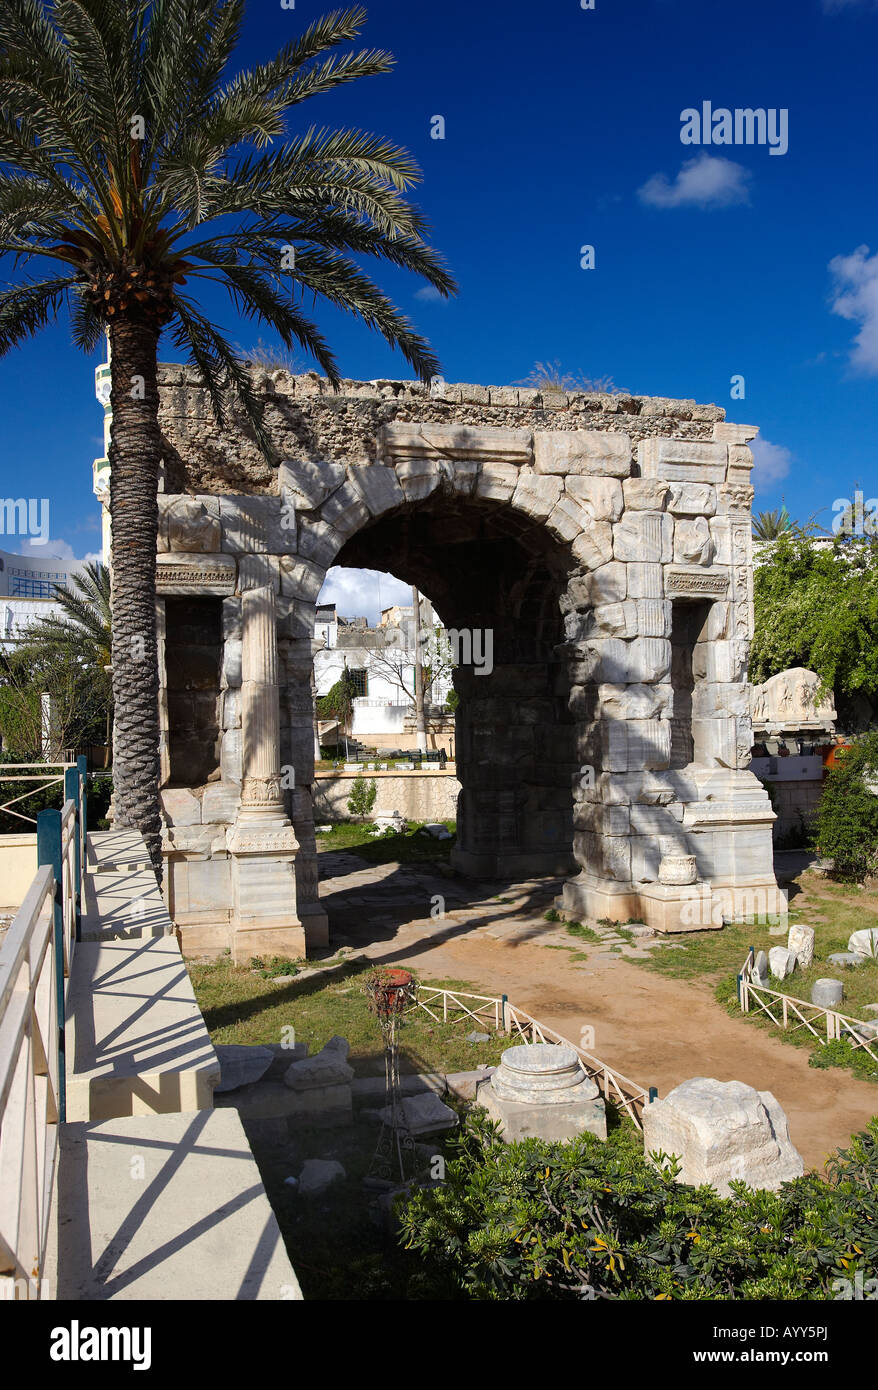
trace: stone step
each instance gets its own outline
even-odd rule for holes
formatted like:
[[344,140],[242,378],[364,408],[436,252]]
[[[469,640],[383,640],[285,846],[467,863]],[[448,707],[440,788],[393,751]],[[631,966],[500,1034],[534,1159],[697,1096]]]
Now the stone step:
[[210,1109],[213,1101],[213,1089],[220,1077],[220,1066],[201,1014],[175,937],[147,937],[135,942],[112,941],[78,943],[73,960],[67,1003],[67,1118],[71,1121],[98,1121],[129,1115]]
[[244,1301],[302,1300],[302,1294],[238,1115],[231,1109],[181,1114],[141,1115],[95,1123],[68,1123],[62,1127],[58,1186],[57,1299],[83,1301],[129,1300]]
[[81,932],[81,941],[134,940],[174,935],[174,929],[152,868],[128,868],[120,871],[107,869],[84,875]]
[[131,869],[151,868],[151,862],[143,838],[138,832],[123,830],[89,832],[87,839],[87,870],[93,873],[119,872]]

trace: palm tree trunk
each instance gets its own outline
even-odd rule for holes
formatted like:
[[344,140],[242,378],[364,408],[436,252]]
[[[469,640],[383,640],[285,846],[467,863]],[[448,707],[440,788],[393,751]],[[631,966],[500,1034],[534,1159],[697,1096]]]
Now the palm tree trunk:
[[158,881],[162,881],[161,826],[159,794],[159,731],[155,585],[158,513],[157,494],[161,439],[158,422],[157,358],[158,330],[150,325],[119,320],[111,328],[111,382],[110,507],[112,527],[112,654],[114,709],[114,823],[120,828],[138,830],[143,835]]

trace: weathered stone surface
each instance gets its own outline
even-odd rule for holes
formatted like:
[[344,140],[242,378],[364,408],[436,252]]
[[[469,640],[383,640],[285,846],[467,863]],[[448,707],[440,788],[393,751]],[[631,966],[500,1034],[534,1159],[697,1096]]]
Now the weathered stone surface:
[[710,517],[716,512],[716,491],[714,485],[703,483],[695,483],[675,482],[670,484],[670,498],[667,509],[676,515],[687,515]]
[[594,625],[602,635],[624,638],[634,638],[638,632],[636,601],[627,600],[622,602],[596,605],[591,616]]
[[[406,1122],[411,1134],[415,1136],[437,1133],[454,1128],[457,1124],[457,1116],[454,1110],[447,1106],[434,1091],[426,1091],[419,1094],[403,1097],[402,1104]],[[389,1123],[391,1117],[387,1107],[381,1107],[380,1116],[385,1123]]]
[[836,953],[831,953],[827,958],[828,962],[833,965],[848,968],[856,967],[865,963],[868,957],[858,952],[840,952]]
[[642,476],[662,478],[670,482],[677,481],[701,483],[720,483],[725,480],[728,458],[727,445],[716,443],[693,442],[662,438],[642,439],[638,445],[638,462]]
[[221,1071],[220,1081],[214,1088],[216,1092],[226,1092],[256,1081],[266,1073],[274,1060],[274,1054],[268,1047],[228,1044],[224,1045],[214,1044]]
[[205,789],[202,800],[202,818],[205,824],[233,824],[240,800],[240,786],[220,781],[208,785]]
[[565,480],[565,492],[578,501],[585,512],[595,520],[616,521],[622,513],[623,499],[622,486],[617,479],[585,474],[568,476]]
[[609,719],[652,719],[670,710],[673,696],[672,687],[668,684],[634,684],[600,684],[599,691],[601,717]]
[[561,478],[541,476],[530,470],[521,470],[512,501],[512,505],[536,520],[545,520],[557,504],[562,491],[563,483]]
[[754,962],[753,975],[755,982],[763,986],[769,986],[769,967],[768,958],[764,950],[760,950],[756,954]]
[[303,1166],[298,1181],[297,1190],[302,1197],[315,1197],[323,1194],[335,1183],[346,1178],[346,1172],[342,1164],[336,1160],[316,1159],[307,1159]]
[[177,789],[166,789],[161,792],[162,807],[169,824],[173,826],[188,826],[201,824],[202,818],[201,801],[189,789],[179,788]]
[[236,586],[237,564],[234,556],[221,554],[200,555],[175,553],[157,555],[156,580],[157,594],[161,596],[178,594],[201,596],[233,595]]
[[795,956],[799,967],[803,969],[809,968],[813,960],[814,953],[815,933],[814,928],[801,924],[794,924],[789,929],[787,946],[789,951]]
[[574,578],[567,589],[573,603],[578,607],[586,608],[599,604],[625,600],[627,593],[627,566],[618,562],[612,561],[590,571],[586,576]]
[[605,1107],[596,1085],[581,1068],[576,1052],[569,1047],[549,1043],[508,1048],[490,1079],[478,1087],[477,1101],[501,1126],[501,1135],[507,1143],[534,1136],[553,1141],[571,1139],[585,1131],[606,1139]]
[[351,475],[371,515],[377,517],[405,502],[405,496],[393,469],[382,465],[373,465],[369,467],[356,467],[351,469]]
[[325,571],[321,565],[300,557],[285,556],[280,558],[279,573],[281,596],[311,601],[317,598],[325,578]]
[[[367,506],[361,491],[356,488],[352,482],[346,482],[329,497],[321,506],[320,513],[322,520],[330,525],[341,536],[346,539],[360,529],[374,514]],[[401,493],[401,488],[396,484]]]
[[816,980],[811,990],[811,1002],[824,1008],[837,1009],[841,1005],[844,995],[844,988],[841,981],[830,978],[823,978]]
[[547,474],[587,473],[620,477],[628,477],[631,464],[631,442],[627,435],[614,433],[575,430],[571,431],[534,431],[534,461],[537,472]]
[[285,1084],[294,1090],[301,1091],[349,1084],[355,1074],[338,1049],[325,1047],[321,1052],[292,1063],[284,1077]]
[[750,1187],[777,1190],[783,1182],[802,1175],[805,1165],[789,1139],[786,1116],[773,1095],[736,1081],[724,1082],[701,1077],[681,1083],[664,1098],[643,1108],[644,1152],[662,1152],[679,1157],[682,1166],[677,1181],[695,1186],[707,1183],[726,1196],[733,1180],[744,1180]]
[[616,560],[627,562],[647,563],[652,562],[666,563],[672,560],[674,521],[667,513],[635,512],[625,514],[613,529],[613,555]]
[[636,478],[626,478],[622,484],[625,508],[631,510],[664,511],[670,492],[670,484],[660,479],[638,477]]
[[676,563],[687,564],[709,565],[713,558],[714,546],[707,520],[702,515],[693,520],[678,520],[675,525],[674,538],[674,559]]
[[605,565],[613,558],[612,527],[610,523],[594,521],[571,544],[572,553],[579,562],[590,569],[596,569]]
[[776,980],[783,980],[794,971],[796,964],[796,955],[785,947],[776,946],[770,949],[768,954],[770,971]]
[[241,555],[238,568],[238,587],[242,594],[249,589],[269,586],[277,593],[279,589],[279,557],[265,554]]
[[346,470],[341,464],[328,462],[321,463],[304,461],[300,462],[287,460],[279,465],[278,480],[281,491],[291,493],[296,506],[305,510],[315,510],[337,488],[346,480]]
[[849,938],[848,945],[848,951],[870,957],[878,956],[878,928],[872,927],[854,931]]
[[170,551],[205,553],[217,553],[221,550],[220,511],[218,498],[209,496],[195,497],[174,495],[159,498],[159,533],[166,539],[166,548]]
[[281,498],[268,496],[220,496],[219,501],[222,529],[222,551],[237,554],[263,553],[282,554],[294,548],[296,541],[296,527],[282,524],[284,516],[289,517],[289,513],[283,511]]

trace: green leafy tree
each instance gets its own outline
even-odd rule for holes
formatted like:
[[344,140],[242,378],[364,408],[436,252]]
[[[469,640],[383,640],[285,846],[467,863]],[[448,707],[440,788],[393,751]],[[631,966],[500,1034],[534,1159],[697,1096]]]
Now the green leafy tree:
[[823,691],[834,690],[841,704],[861,694],[873,701],[878,700],[878,542],[873,537],[815,547],[804,534],[789,533],[780,537],[754,572],[755,633],[750,656],[750,680],[758,684],[782,670],[795,666],[806,666],[819,674]]
[[403,195],[419,175],[410,154],[384,138],[357,130],[287,129],[288,114],[308,99],[393,66],[390,54],[375,50],[326,54],[359,34],[367,13],[360,5],[319,18],[268,62],[235,74],[231,65],[244,18],[244,0],[4,0],[0,10],[0,251],[23,263],[49,259],[54,273],[15,284],[0,295],[0,355],[37,332],[67,303],[75,344],[91,353],[107,329],[111,347],[111,498],[114,592],[113,667],[117,825],[144,833],[157,874],[161,875],[157,648],[154,609],[158,472],[163,449],[158,420],[157,352],[163,332],[200,372],[218,420],[223,421],[231,395],[242,407],[265,454],[273,457],[261,402],[246,368],[191,294],[198,284],[221,284],[239,312],[266,325],[287,349],[302,347],[337,387],[340,373],[326,339],[304,309],[306,295],[341,308],[379,332],[427,380],[439,367],[427,343],[358,265],[355,256],[371,257],[421,274],[445,296],[454,290],[452,279],[424,238],[425,222]]
[[111,585],[109,569],[100,562],[89,562],[82,571],[72,574],[72,589],[56,585],[53,597],[61,612],[54,613],[33,625],[26,646],[29,653],[55,653],[65,660],[82,664],[88,671],[90,686],[88,707],[93,708],[96,701],[104,710],[104,739],[109,745],[111,734],[112,687],[110,672],[112,642]]
[[338,720],[340,730],[344,733],[348,732],[351,725],[354,703],[357,693],[357,687],[349,670],[345,665],[341,677],[333,685],[327,694],[318,698],[318,713],[321,718],[334,718]]
[[347,802],[349,812],[360,820],[364,819],[374,807],[377,795],[377,786],[374,778],[367,782],[361,771],[355,778],[351,790],[351,794]]
[[871,730],[842,752],[838,765],[827,774],[815,819],[815,845],[820,853],[834,861],[833,876],[844,881],[859,881],[878,872],[878,785],[878,730]]

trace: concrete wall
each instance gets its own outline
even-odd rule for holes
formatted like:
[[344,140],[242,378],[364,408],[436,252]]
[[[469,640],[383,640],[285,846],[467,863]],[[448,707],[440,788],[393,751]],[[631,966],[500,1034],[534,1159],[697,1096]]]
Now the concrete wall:
[[37,833],[22,833],[0,835],[0,907],[18,909],[37,870]]
[[[373,813],[399,811],[406,819],[428,821],[455,819],[457,814],[457,798],[461,785],[454,773],[437,771],[400,773],[378,772],[364,774],[369,781],[374,777],[377,787],[377,796]],[[325,773],[317,772],[314,792],[314,819],[351,819],[347,804],[356,775],[352,773]]]

